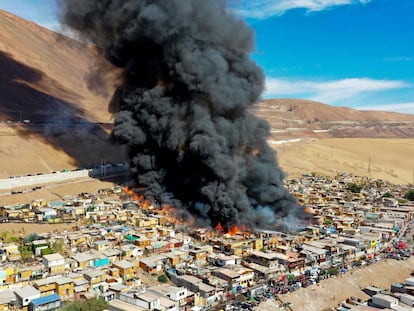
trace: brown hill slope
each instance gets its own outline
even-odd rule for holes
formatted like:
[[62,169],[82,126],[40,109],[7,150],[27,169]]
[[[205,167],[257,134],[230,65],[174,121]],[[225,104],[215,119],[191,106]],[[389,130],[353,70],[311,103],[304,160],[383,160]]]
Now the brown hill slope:
[[277,151],[280,164],[289,177],[296,177],[305,172],[314,172],[327,175],[334,175],[340,172],[347,172],[363,176],[382,179],[398,184],[414,183],[414,170],[412,158],[414,151],[414,115],[376,111],[360,111],[343,107],[335,107],[312,101],[292,99],[274,99],[261,102],[252,110],[255,114],[268,120],[271,126],[271,137],[269,141],[273,148]]
[[[113,146],[108,141],[112,117],[107,108],[107,96],[97,94],[88,90],[88,82],[85,78],[89,68],[99,56],[96,50],[8,13],[0,10],[0,134],[2,141],[0,156],[0,161],[8,165],[0,165],[0,176],[28,174],[37,171],[46,172],[63,168],[97,164],[102,159],[113,161],[124,158],[124,149],[119,153],[119,146]],[[22,120],[30,120],[30,123],[23,123]]]
[[258,116],[268,120],[272,129],[272,139],[315,138],[328,138],[355,137],[378,138],[414,138],[414,115],[379,111],[359,111],[351,108],[343,107],[335,107],[313,101],[296,99],[272,99],[263,101],[253,108],[252,112]]
[[335,175],[340,172],[346,172],[361,176],[367,176],[376,179],[383,179],[396,184],[406,184],[410,183],[414,184],[414,163],[412,159],[414,152],[414,139],[378,138],[374,139],[370,138],[331,138],[327,139],[308,139],[293,143],[289,143],[278,145],[273,145],[278,154],[279,162],[289,178],[296,178],[305,172],[309,173],[313,172],[325,175]]
[[361,111],[346,107],[335,107],[318,102],[309,100],[293,99],[270,99],[261,102],[255,110],[259,112],[270,111],[277,111],[280,116],[295,119],[295,118],[306,122],[354,121],[414,121],[414,115],[404,114],[392,112],[378,111]]
[[0,103],[3,114],[5,109],[11,112],[22,111],[22,118],[36,118],[38,114],[47,114],[62,116],[75,116],[92,118],[96,121],[108,122],[112,116],[107,112],[106,98],[98,95],[88,90],[85,75],[93,62],[98,56],[95,50],[76,41],[48,30],[16,16],[0,10],[0,63],[2,70],[0,74]]

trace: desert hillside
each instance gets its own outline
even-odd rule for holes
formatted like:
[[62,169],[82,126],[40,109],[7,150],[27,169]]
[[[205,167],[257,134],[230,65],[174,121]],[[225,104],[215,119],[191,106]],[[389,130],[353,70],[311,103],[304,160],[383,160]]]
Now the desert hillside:
[[[59,119],[77,118],[97,122],[110,122],[112,116],[108,113],[107,104],[107,94],[99,94],[87,88],[92,83],[93,77],[86,75],[96,62],[105,63],[93,47],[84,45],[77,41],[48,30],[4,11],[0,10],[0,65],[2,69],[0,73],[0,111],[3,120],[7,116],[13,121],[23,119],[50,121],[54,118]],[[110,85],[107,93],[113,92]]]
[[[125,148],[111,143],[109,137],[112,126],[112,116],[108,111],[108,104],[112,95],[117,74],[110,65],[105,62],[94,48],[46,29],[16,16],[0,10],[0,134],[2,143],[0,150],[0,178],[12,175],[23,175],[98,164],[104,159],[108,162],[126,160]],[[271,128],[270,144],[277,150],[280,163],[289,176],[295,176],[305,171],[332,174],[338,171],[348,171],[386,179],[398,183],[412,182],[413,161],[414,115],[371,111],[359,111],[349,108],[329,106],[321,103],[295,99],[274,99],[260,102],[250,110],[255,114],[269,121]],[[90,75],[97,67],[104,66],[99,75]],[[368,171],[368,164],[370,157],[372,166]]]
[[289,178],[294,178],[305,172],[313,172],[326,175],[333,175],[339,172],[347,172],[358,175],[387,180],[397,184],[414,183],[414,162],[412,158],[414,151],[414,115],[377,111],[361,111],[344,107],[335,107],[313,101],[293,99],[273,99],[263,101],[254,107],[252,112],[268,121],[271,127],[270,145],[276,150],[280,164]]
[[305,172],[309,173],[313,172],[324,175],[335,175],[340,172],[346,172],[361,176],[366,176],[377,179],[383,179],[391,182],[395,184],[403,184],[414,183],[414,162],[411,157],[414,153],[414,139],[390,139],[354,138],[332,138],[330,139],[308,139],[301,141],[273,146],[277,153],[280,164],[289,178],[296,178]]
[[2,141],[0,155],[0,176],[21,175],[38,172],[49,172],[65,168],[71,168],[100,163],[101,160],[112,161],[125,159],[125,150],[109,142],[109,135],[112,125],[112,116],[108,111],[108,99],[113,87],[109,84],[106,95],[101,86],[100,93],[87,87],[93,81],[99,81],[87,75],[91,67],[98,62],[105,64],[94,48],[82,44],[74,40],[48,30],[16,16],[0,10],[0,135]]
[[351,137],[362,138],[414,138],[414,115],[379,111],[361,111],[345,107],[335,107],[314,101],[295,99],[272,99],[263,101],[254,107],[251,111],[260,117],[267,119],[271,125],[272,133],[272,140],[311,138],[347,138]]

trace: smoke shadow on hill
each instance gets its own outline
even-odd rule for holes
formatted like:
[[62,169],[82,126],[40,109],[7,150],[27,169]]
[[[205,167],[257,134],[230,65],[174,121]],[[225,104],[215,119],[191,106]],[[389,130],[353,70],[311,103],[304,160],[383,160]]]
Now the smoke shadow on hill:
[[[54,148],[63,151],[73,159],[73,165],[79,167],[89,166],[99,164],[103,159],[107,162],[114,161],[121,161],[125,159],[123,147],[115,145],[110,139],[111,124],[94,122],[85,116],[85,111],[76,106],[75,102],[81,100],[81,96],[66,88],[40,71],[15,60],[12,56],[0,50],[0,122],[5,126],[13,126],[21,137],[37,137]],[[45,90],[51,88],[60,96],[48,94]]]

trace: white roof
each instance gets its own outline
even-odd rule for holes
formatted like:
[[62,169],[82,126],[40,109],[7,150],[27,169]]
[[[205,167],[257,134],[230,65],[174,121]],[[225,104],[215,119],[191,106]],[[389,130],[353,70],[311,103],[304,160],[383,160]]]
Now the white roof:
[[54,254],[43,255],[43,259],[44,258],[49,261],[59,260],[64,259],[64,257],[58,253],[54,253]]
[[126,260],[123,260],[115,262],[112,264],[116,267],[119,267],[123,269],[126,269],[134,267],[134,266],[135,265],[130,262]]
[[39,295],[40,297],[40,292],[35,288],[34,287],[29,285],[25,287],[16,289],[14,291],[16,295],[22,298],[34,296]]
[[5,290],[0,291],[0,304],[3,304],[8,303],[14,300],[16,300],[16,296],[13,291],[9,289],[5,289]]
[[139,307],[140,306],[130,304],[126,302],[116,299],[109,302],[109,307],[112,307],[116,309],[116,310],[133,311],[143,311],[147,310],[147,309]]

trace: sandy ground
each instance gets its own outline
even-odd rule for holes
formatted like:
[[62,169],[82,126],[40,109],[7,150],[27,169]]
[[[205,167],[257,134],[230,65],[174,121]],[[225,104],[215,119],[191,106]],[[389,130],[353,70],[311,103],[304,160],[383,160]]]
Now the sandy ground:
[[24,237],[32,233],[60,232],[66,230],[71,231],[75,224],[44,224],[22,223],[0,223],[0,232],[9,231],[16,234],[14,235],[18,237],[21,233]]
[[344,138],[342,139],[331,139],[307,140],[296,143],[291,143],[280,145],[272,145],[277,152],[280,165],[287,174],[289,178],[294,178],[305,172],[314,172],[332,176],[339,172],[346,172],[361,176],[367,176],[373,178],[378,178],[386,180],[396,184],[401,184],[414,183],[414,162],[411,157],[414,153],[414,139],[379,139],[357,138]]
[[[42,189],[21,194],[10,195],[10,190],[5,190],[0,193],[0,205],[8,205],[25,203],[29,203],[38,199],[43,199],[48,201],[53,200],[60,200],[66,195],[76,195],[83,192],[95,193],[99,189],[113,187],[114,183],[106,181],[101,181],[96,179],[87,178],[57,183],[51,183],[42,185]],[[33,187],[28,187],[26,188],[30,189]]]
[[[294,292],[279,296],[282,301],[292,303],[294,311],[317,311],[328,310],[347,298],[353,296],[364,298],[369,297],[361,290],[368,286],[376,286],[385,289],[389,289],[391,284],[396,282],[403,283],[406,278],[410,277],[410,273],[414,270],[414,256],[405,261],[385,260],[363,268],[352,270],[343,276],[324,280],[318,285],[314,285],[307,288],[302,288]],[[270,300],[261,304],[257,309],[263,311],[270,311],[278,309],[275,301]]]

